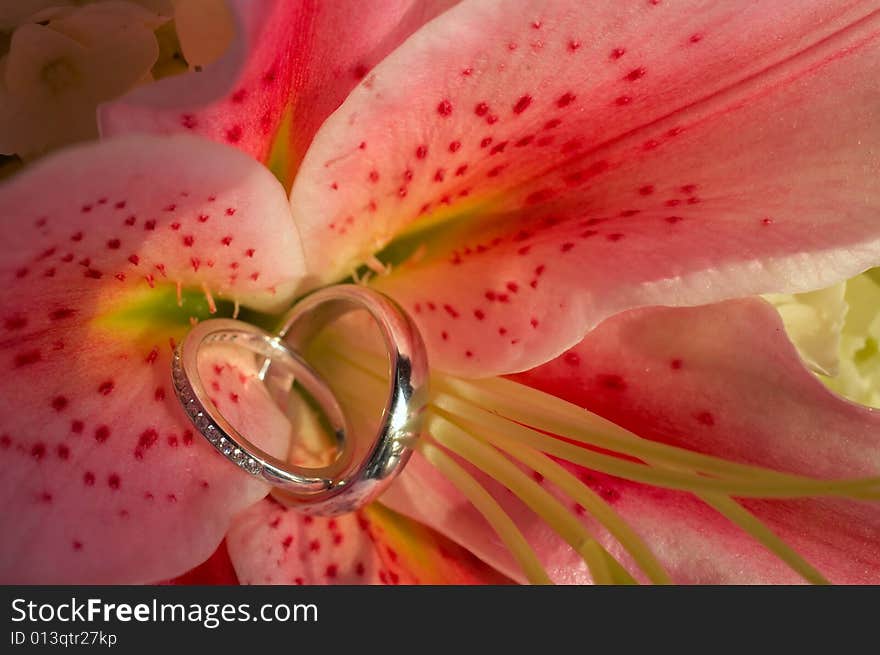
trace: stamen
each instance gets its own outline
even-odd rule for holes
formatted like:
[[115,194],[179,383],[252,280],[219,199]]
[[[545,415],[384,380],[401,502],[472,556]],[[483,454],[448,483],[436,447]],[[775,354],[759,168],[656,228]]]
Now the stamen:
[[[429,415],[426,424],[426,431],[441,444],[503,484],[538,515],[584,559],[590,569],[591,577],[597,581],[595,548],[588,545],[596,541],[579,520],[551,494],[523,472],[491,446],[474,437],[457,425],[438,415]],[[604,548],[597,546],[610,558]]]
[[[546,416],[539,416],[527,405],[528,399],[516,398],[522,404],[516,408],[508,398],[480,397],[479,390],[471,394],[475,382],[444,378],[437,386],[458,387],[468,396],[457,399],[473,407],[467,416],[481,422],[487,422],[518,435],[531,446],[542,451],[611,475],[658,486],[693,492],[716,492],[739,496],[770,498],[788,498],[832,495],[871,500],[880,499],[880,477],[825,480],[783,473],[755,466],[742,465],[644,439],[628,433],[625,440],[610,440],[601,434],[595,436],[572,421],[560,422],[554,408],[548,404]],[[520,423],[537,429],[643,460],[670,466],[662,469],[603,454],[537,432]],[[593,416],[581,408],[576,408],[582,420]],[[712,478],[685,471],[721,474]],[[494,379],[479,381],[486,383],[511,382]],[[447,402],[439,394],[434,398],[437,403]],[[466,409],[458,404],[454,411],[458,414]],[[529,389],[542,397],[560,399]],[[483,409],[480,405],[492,407],[492,412]]]
[[364,265],[377,275],[385,275],[389,274],[391,270],[390,266],[383,264],[375,255],[371,255],[364,261]]
[[778,473],[756,467],[729,461],[681,448],[643,439],[613,423],[580,407],[544,392],[501,378],[474,381],[457,379],[444,376],[439,382],[440,386],[477,405],[492,408],[493,412],[516,422],[531,426],[551,434],[558,434],[579,442],[612,451],[625,453],[637,459],[647,459],[704,472],[746,478],[761,477],[768,473]]
[[452,483],[483,516],[491,526],[521,567],[526,578],[532,584],[553,584],[534,551],[513,521],[490,494],[462,467],[435,446],[424,442],[418,442],[417,448],[427,461],[433,465],[444,477]]
[[[746,464],[735,462],[642,438],[591,412],[544,392],[501,378],[477,380],[464,380],[436,373],[432,379],[433,388],[446,389],[462,400],[480,409],[491,407],[493,415],[500,415],[516,423],[527,425],[552,435],[559,435],[586,445],[620,453],[632,458],[651,461],[679,470],[690,470],[725,478],[766,480],[770,478],[783,482],[814,482],[813,479]],[[849,497],[877,498],[880,494],[880,478],[833,481],[835,486],[840,488],[840,494]],[[344,358],[349,364],[364,369],[381,370],[381,359],[374,354],[359,349],[349,348],[356,360],[336,352],[337,356]],[[870,489],[862,496],[857,495],[862,487]]]
[[[712,492],[745,497],[776,498],[797,498],[830,495],[853,496],[852,487],[859,493],[867,486],[874,498],[878,495],[875,479],[848,481],[834,481],[805,478],[778,479],[770,472],[762,479],[733,479],[703,476],[691,471],[660,468],[604,454],[543,434],[464,401],[441,394],[436,394],[433,403],[440,408],[445,408],[464,418],[503,433],[532,448],[605,474],[651,485],[695,493]],[[633,454],[624,451],[625,456]]]
[[214,315],[217,311],[217,307],[209,288],[206,283],[203,282],[201,286],[207,302],[210,314]]
[[[527,580],[532,584],[553,584],[533,550],[515,524],[500,505],[478,481],[441,450],[422,440],[416,443],[416,448],[475,508],[487,521],[522,569]],[[345,384],[334,390],[352,425],[371,426],[375,419],[368,407],[379,405],[386,391],[387,380],[377,372],[351,362],[332,353],[331,357],[322,358],[321,372],[330,379],[345,379]]]
[[745,531],[764,546],[807,581],[813,584],[829,584],[828,580],[763,523],[733,499],[727,496],[715,494],[700,494],[699,497],[733,523]]
[[568,495],[606,528],[609,532],[624,548],[654,584],[672,584],[668,574],[647,545],[612,507],[602,499],[600,495],[581,482],[578,478],[544,454],[511,440],[506,440],[501,433],[484,431],[493,444],[538,473]]
[[[818,571],[732,497],[797,498],[828,495],[856,499],[880,499],[880,478],[823,480],[735,462],[644,439],[571,403],[506,379],[463,380],[435,373],[432,382],[434,391],[429,408],[427,428],[436,441],[509,488],[583,557],[595,582],[635,582],[626,570],[587,531],[581,523],[551,494],[518,468],[517,461],[537,472],[589,512],[617,540],[652,582],[669,582],[669,577],[649,548],[608,504],[548,455],[627,480],[693,493],[768,549],[810,583],[828,583]],[[345,355],[337,350],[344,339],[335,341],[323,351],[347,370],[356,369],[367,386],[386,385],[386,361],[371,353],[347,346]],[[489,494],[479,483],[439,449],[428,444],[420,444],[422,453],[451,464],[437,467],[446,477],[458,470],[485,495]],[[475,492],[464,493],[460,477],[454,483],[473,504]],[[494,508],[510,520],[497,502]],[[596,452],[596,447],[615,454]]]

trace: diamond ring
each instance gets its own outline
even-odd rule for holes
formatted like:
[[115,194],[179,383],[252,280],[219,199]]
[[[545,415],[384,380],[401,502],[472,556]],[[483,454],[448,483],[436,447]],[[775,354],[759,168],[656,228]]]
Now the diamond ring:
[[[179,400],[192,424],[220,453],[243,470],[274,486],[274,494],[299,510],[310,514],[335,515],[354,511],[378,496],[404,467],[411,453],[411,446],[419,434],[422,412],[426,403],[429,372],[424,344],[414,324],[405,312],[386,296],[370,289],[353,285],[338,285],[322,289],[301,300],[287,314],[276,336],[248,323],[227,319],[210,319],[197,324],[177,348],[172,359],[172,381]],[[337,441],[337,456],[333,462],[321,468],[299,467],[276,458],[257,447],[224,418],[210,398],[199,375],[198,359],[201,348],[220,343],[242,347],[264,358],[260,376],[272,394],[289,393],[294,380],[305,389],[323,413]],[[389,391],[376,435],[351,436],[342,408],[326,382],[300,354],[320,331],[335,319],[354,310],[365,310],[377,324],[388,353]]]

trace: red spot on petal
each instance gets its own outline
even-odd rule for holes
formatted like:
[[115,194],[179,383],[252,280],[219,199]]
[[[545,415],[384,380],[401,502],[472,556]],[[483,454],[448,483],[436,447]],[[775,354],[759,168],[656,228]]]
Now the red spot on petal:
[[241,139],[243,135],[243,131],[241,125],[235,125],[226,131],[226,139],[231,143],[238,143]]
[[455,310],[455,308],[448,304],[443,304],[443,308],[447,313],[447,314],[453,318],[457,318],[459,317],[459,313]]
[[30,452],[31,455],[35,460],[40,461],[42,460],[46,453],[46,446],[41,442],[33,445]]
[[27,320],[24,316],[16,315],[5,319],[4,324],[5,329],[10,330],[15,330],[23,328],[27,325]]
[[617,392],[625,391],[627,387],[625,380],[621,376],[614,374],[601,374],[596,377],[598,385],[605,389]]
[[573,102],[576,98],[576,96],[570,92],[567,92],[561,96],[557,99],[556,104],[559,108],[563,108],[567,106]]
[[513,112],[516,114],[520,114],[528,108],[532,102],[532,97],[526,94],[520,97],[513,107]]
[[18,368],[36,363],[42,360],[40,350],[32,350],[26,351],[17,354],[14,359],[14,366]]
[[715,425],[715,419],[713,414],[707,411],[703,411],[695,415],[696,420],[703,425],[710,427]]
[[634,81],[639,79],[643,77],[646,73],[646,68],[640,67],[630,71],[630,72],[626,74],[625,79],[629,81]]

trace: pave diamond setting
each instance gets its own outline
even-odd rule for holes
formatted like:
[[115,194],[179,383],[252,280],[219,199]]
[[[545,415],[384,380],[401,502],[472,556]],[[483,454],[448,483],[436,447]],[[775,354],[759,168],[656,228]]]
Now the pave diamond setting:
[[252,456],[229,434],[225,430],[212,420],[208,411],[198,399],[183,370],[179,346],[174,352],[172,359],[172,380],[183,408],[196,428],[215,448],[219,452],[231,462],[253,476],[262,477],[263,471],[263,464]]

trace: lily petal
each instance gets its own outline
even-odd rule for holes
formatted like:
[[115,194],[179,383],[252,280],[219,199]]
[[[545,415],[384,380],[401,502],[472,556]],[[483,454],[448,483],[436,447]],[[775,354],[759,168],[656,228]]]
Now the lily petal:
[[[563,356],[514,379],[580,405],[644,437],[723,458],[821,478],[876,476],[880,467],[877,454],[880,414],[834,396],[805,368],[772,307],[760,300],[739,300],[698,308],[635,310],[607,320]],[[755,540],[691,494],[636,483],[570,466],[585,484],[601,495],[646,540],[677,583],[792,583],[801,578]],[[830,580],[837,583],[876,583],[880,578],[880,506],[835,498],[789,500],[742,499],[741,504]],[[382,498],[389,506],[426,522],[512,576],[517,569],[471,506],[420,457],[409,465],[401,483]],[[540,554],[548,571],[558,582],[588,582],[586,566],[551,531],[498,484],[487,484]],[[589,516],[582,520],[627,565],[627,555]]]
[[338,2],[258,0],[233,0],[230,4],[239,22],[239,34],[228,54],[201,73],[163,80],[104,107],[99,114],[104,136],[134,131],[167,134],[185,130],[236,146],[261,161],[268,161],[281,180],[290,181],[317,128],[363,77],[381,59],[422,24],[452,4],[454,0],[383,0],[367,3],[346,0]]
[[249,509],[237,518],[227,538],[229,553],[238,575],[244,584],[502,584],[508,580],[474,558],[470,553],[429,529],[377,505],[371,506],[357,513],[334,518],[311,517],[292,511],[269,498]]
[[375,255],[394,268],[375,282],[417,315],[437,367],[468,376],[524,370],[558,354],[607,316],[635,306],[698,304],[769,291],[789,292],[827,286],[880,260],[877,133],[880,11],[876,2],[785,2],[771,13],[759,2],[728,4],[690,0],[677,3],[465,2],[428,24],[381,64],[319,131],[292,190],[292,209],[306,241],[321,245],[308,251],[309,269],[322,282],[345,276]]
[[227,544],[225,539],[207,560],[182,575],[161,584],[176,585],[235,585],[240,584],[229,556]]
[[[302,258],[281,185],[263,168],[236,150],[193,137],[132,137],[70,149],[38,163],[0,187],[0,228],[2,232],[0,354],[5,371],[0,396],[0,492],[7,508],[0,520],[3,535],[0,578],[7,582],[146,582],[173,577],[206,559],[222,539],[232,515],[264,495],[267,488],[227,462],[191,430],[170,386],[170,347],[187,333],[191,320],[239,302],[264,310],[278,310],[289,298],[302,268]],[[283,453],[289,424],[260,384],[252,379],[256,363],[243,350],[211,350],[199,365],[221,411],[249,434],[265,435],[264,448]]]

